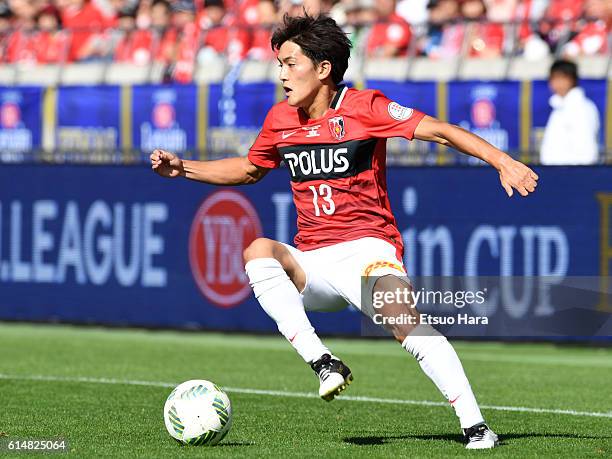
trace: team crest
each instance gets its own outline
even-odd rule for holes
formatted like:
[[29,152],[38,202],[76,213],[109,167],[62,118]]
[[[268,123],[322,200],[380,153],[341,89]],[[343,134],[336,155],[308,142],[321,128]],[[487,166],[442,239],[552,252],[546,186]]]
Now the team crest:
[[332,135],[335,139],[340,140],[345,137],[345,128],[344,121],[342,116],[337,116],[329,119],[329,125],[330,131]]

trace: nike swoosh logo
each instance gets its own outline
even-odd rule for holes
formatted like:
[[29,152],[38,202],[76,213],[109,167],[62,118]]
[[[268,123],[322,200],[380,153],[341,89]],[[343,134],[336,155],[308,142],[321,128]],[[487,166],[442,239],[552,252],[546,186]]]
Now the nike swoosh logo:
[[450,401],[450,403],[451,405],[455,403],[460,396],[460,395],[458,396],[453,400]]
[[282,134],[282,138],[283,140],[297,133],[299,131],[295,130],[288,133],[283,132]]

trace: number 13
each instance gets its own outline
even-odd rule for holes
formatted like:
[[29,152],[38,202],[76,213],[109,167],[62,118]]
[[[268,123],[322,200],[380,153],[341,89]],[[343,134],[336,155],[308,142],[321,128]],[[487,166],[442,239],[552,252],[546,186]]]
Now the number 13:
[[321,184],[318,189],[314,186],[309,186],[309,187],[313,193],[313,203],[315,211],[315,216],[320,216],[320,211],[318,201],[319,196],[326,202],[321,205],[321,208],[325,214],[330,215],[334,214],[335,210],[335,204],[332,198],[332,190],[330,186],[326,184]]

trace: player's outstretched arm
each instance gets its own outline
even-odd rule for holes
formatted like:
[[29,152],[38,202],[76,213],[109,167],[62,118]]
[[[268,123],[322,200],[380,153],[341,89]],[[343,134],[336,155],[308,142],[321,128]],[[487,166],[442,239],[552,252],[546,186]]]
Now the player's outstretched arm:
[[429,116],[425,116],[418,125],[414,133],[414,137],[420,140],[431,141],[450,146],[457,150],[480,159],[486,162],[497,169],[500,175],[500,181],[508,196],[512,196],[514,188],[523,196],[527,196],[530,193],[534,192],[537,185],[538,175],[531,169],[522,163],[515,160],[480,137],[455,125],[441,121]]
[[269,169],[254,165],[245,157],[228,158],[219,160],[205,161],[184,160],[172,153],[157,149],[150,155],[151,167],[155,172],[164,177],[172,178],[181,176],[190,179],[214,185],[239,185],[256,183],[265,176]]

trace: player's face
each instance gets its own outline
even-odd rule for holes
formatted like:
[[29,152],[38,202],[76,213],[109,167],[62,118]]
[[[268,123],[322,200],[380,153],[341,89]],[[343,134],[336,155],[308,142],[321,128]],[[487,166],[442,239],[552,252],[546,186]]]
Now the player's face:
[[279,49],[278,57],[280,70],[279,77],[286,94],[288,103],[291,106],[306,108],[312,103],[318,91],[322,85],[317,66],[303,53],[300,46],[290,41],[286,41]]

